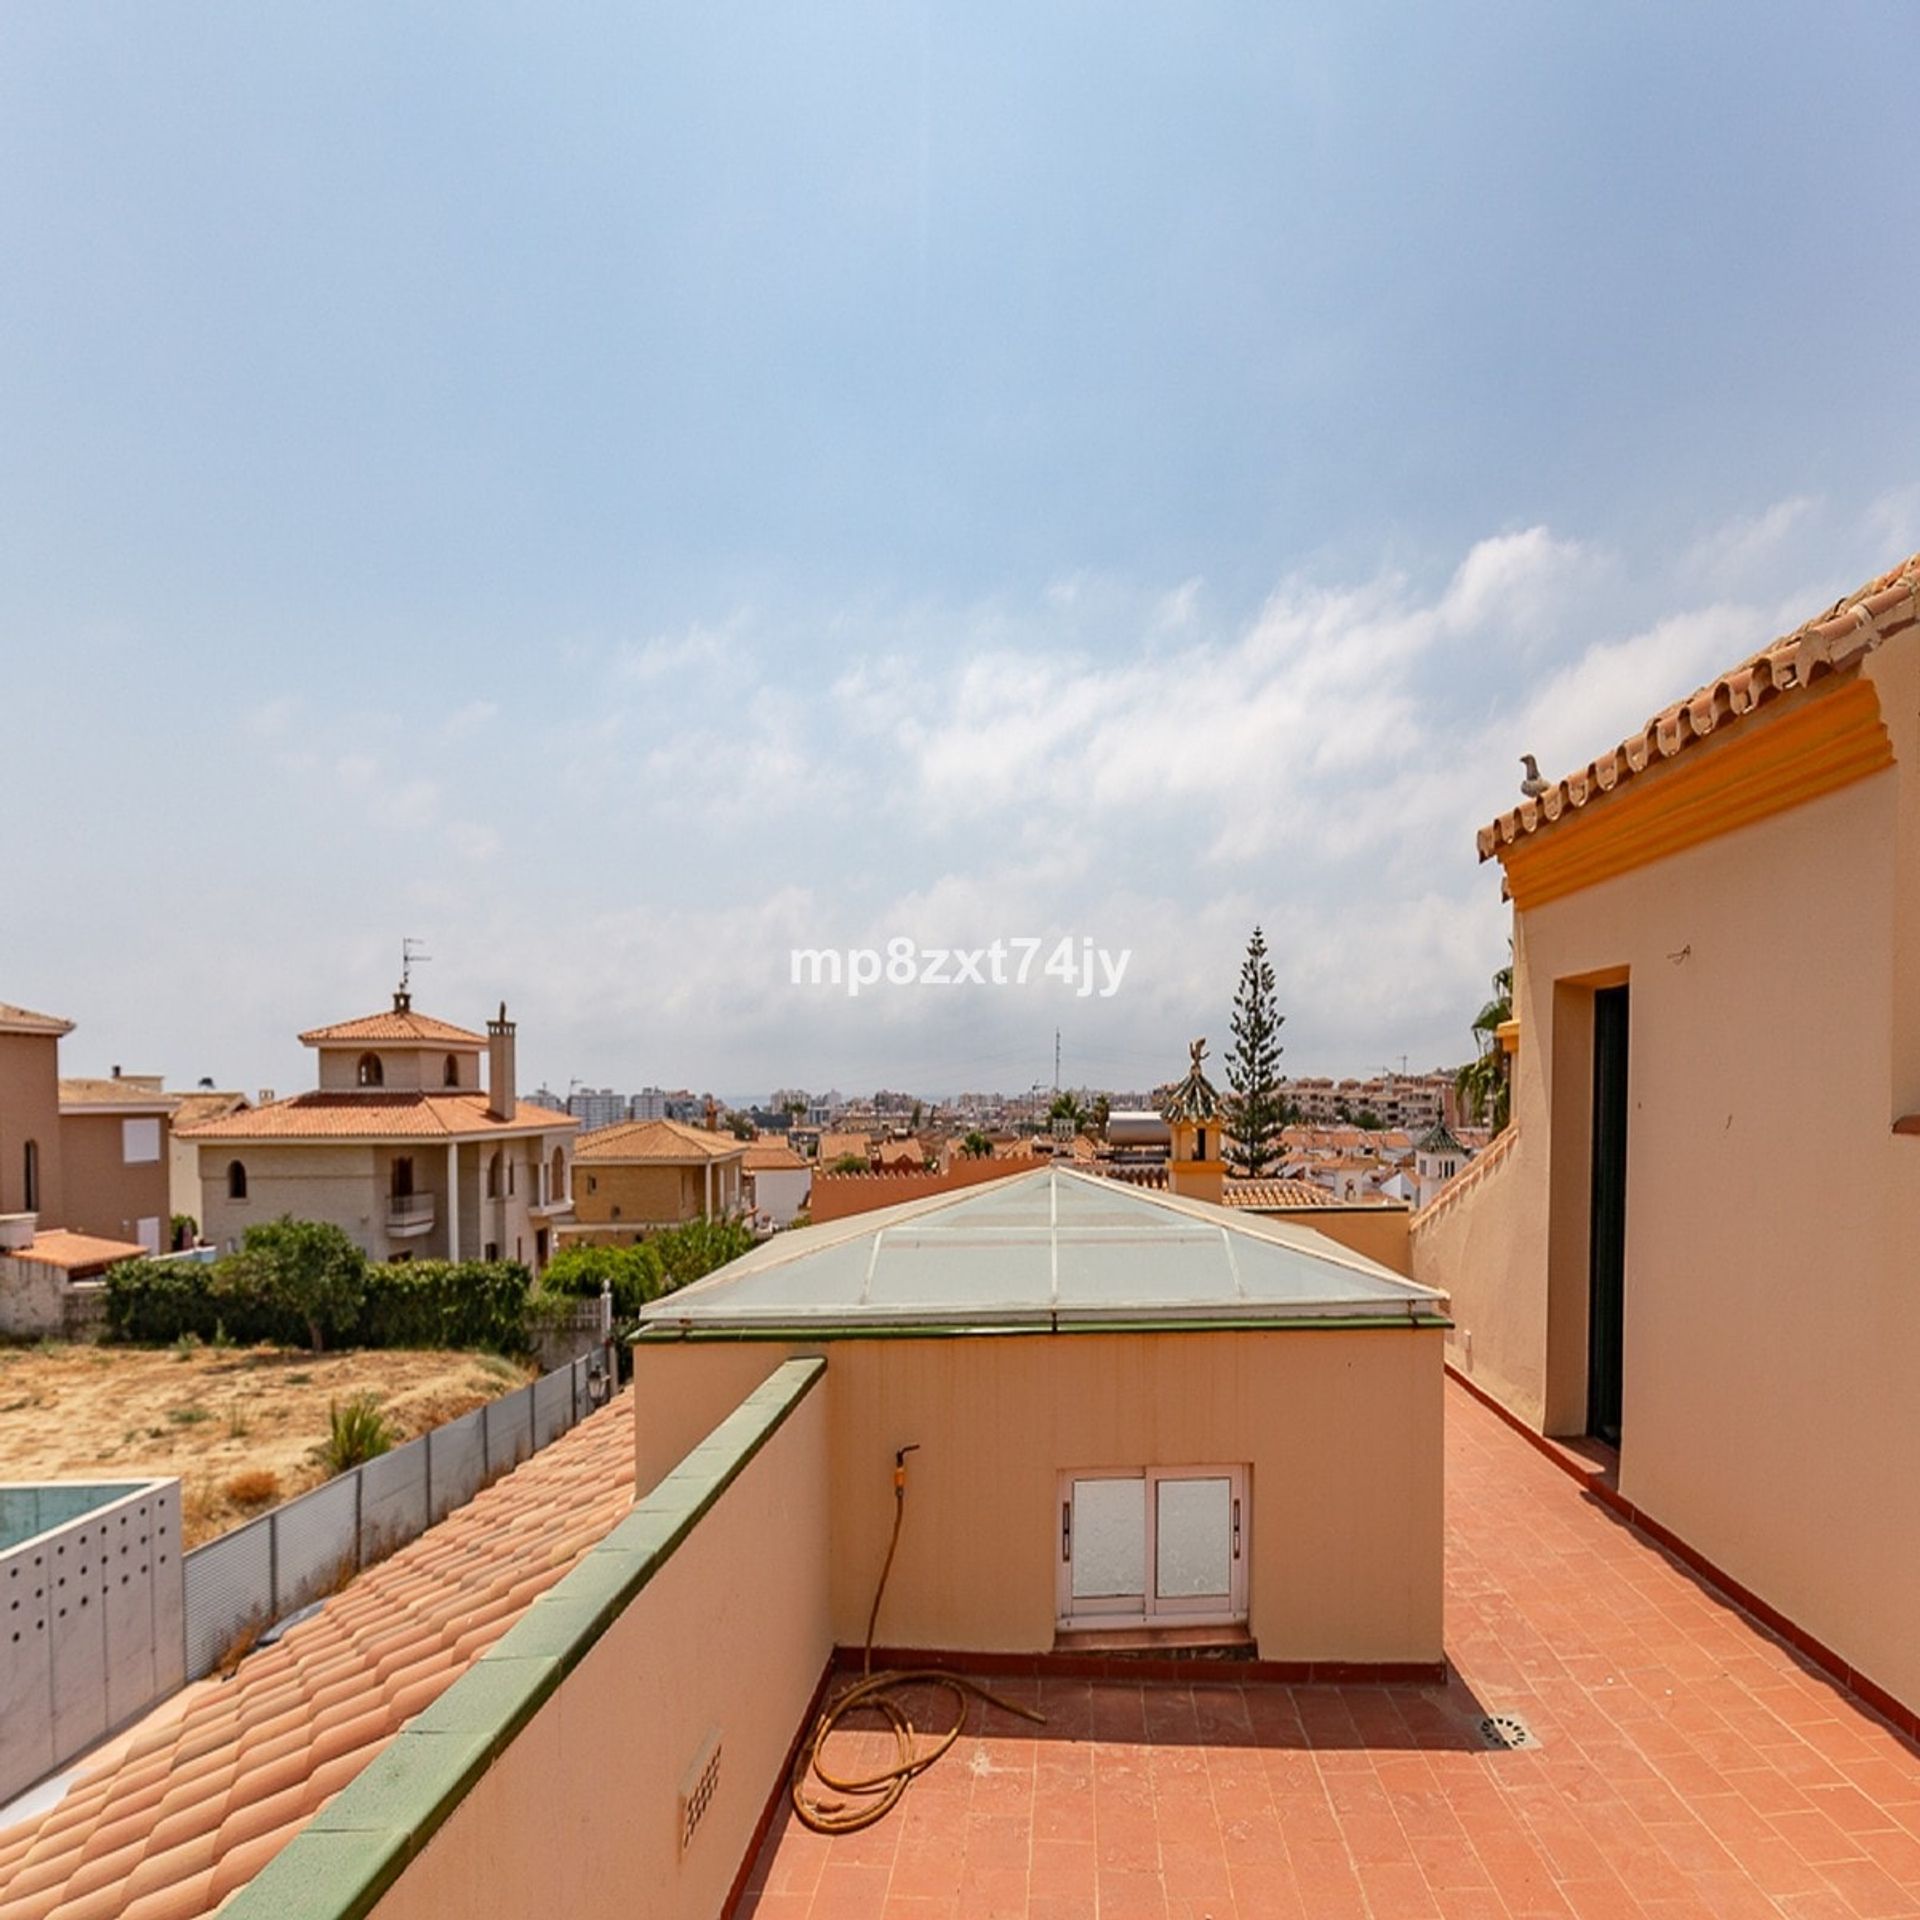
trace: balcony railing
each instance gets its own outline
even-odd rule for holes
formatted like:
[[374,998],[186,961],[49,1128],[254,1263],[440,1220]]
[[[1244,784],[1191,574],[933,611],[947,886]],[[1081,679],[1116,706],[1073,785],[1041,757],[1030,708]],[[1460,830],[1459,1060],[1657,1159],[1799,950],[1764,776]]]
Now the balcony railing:
[[411,1236],[430,1232],[436,1222],[435,1197],[430,1193],[390,1197],[387,1214],[387,1230],[390,1236]]

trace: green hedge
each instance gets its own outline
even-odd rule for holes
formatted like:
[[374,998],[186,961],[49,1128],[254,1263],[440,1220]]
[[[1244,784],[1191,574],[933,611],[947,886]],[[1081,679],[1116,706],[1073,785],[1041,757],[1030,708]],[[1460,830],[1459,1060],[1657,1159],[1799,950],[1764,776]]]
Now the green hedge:
[[[519,1262],[428,1262],[366,1265],[360,1302],[349,1319],[323,1321],[325,1346],[489,1350],[516,1357],[529,1351],[527,1319],[531,1275]],[[202,1340],[306,1346],[310,1331],[303,1317],[275,1301],[255,1262],[240,1254],[206,1265],[133,1260],[111,1269],[107,1276],[108,1325],[113,1338],[134,1343],[169,1344],[187,1334]]]
[[168,1344],[187,1335],[209,1342],[221,1337],[239,1344],[307,1345],[308,1331],[300,1317],[270,1299],[244,1264],[232,1259],[210,1265],[134,1259],[110,1269],[107,1278],[108,1325],[112,1338],[133,1343]]
[[350,1343],[365,1347],[480,1349],[518,1357],[529,1350],[526,1321],[531,1283],[530,1271],[519,1262],[426,1261],[367,1267],[365,1300]]

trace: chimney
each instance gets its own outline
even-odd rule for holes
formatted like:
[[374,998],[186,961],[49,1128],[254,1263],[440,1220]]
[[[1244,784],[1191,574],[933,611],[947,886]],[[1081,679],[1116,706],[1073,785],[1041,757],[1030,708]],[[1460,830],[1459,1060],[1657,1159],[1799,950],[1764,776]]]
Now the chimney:
[[116,1081],[122,1078],[122,1069],[120,1064],[114,1064],[111,1069],[111,1078]]
[[515,1025],[507,1019],[505,1004],[502,1000],[497,1018],[489,1020],[487,1028],[489,1048],[488,1075],[488,1114],[498,1119],[511,1120],[516,1110],[515,1069]]

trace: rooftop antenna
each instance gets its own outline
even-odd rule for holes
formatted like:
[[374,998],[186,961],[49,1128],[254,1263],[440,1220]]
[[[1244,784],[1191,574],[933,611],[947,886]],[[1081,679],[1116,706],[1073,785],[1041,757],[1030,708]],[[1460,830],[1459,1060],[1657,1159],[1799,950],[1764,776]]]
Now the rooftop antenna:
[[424,940],[410,936],[404,936],[402,944],[402,969],[399,986],[395,998],[397,1011],[406,1011],[410,1006],[410,981],[411,969],[414,964],[430,962],[432,956],[424,951]]
[[1055,1040],[1054,1061],[1053,1090],[1057,1093],[1060,1089],[1061,1041],[1061,1030],[1056,1026]]

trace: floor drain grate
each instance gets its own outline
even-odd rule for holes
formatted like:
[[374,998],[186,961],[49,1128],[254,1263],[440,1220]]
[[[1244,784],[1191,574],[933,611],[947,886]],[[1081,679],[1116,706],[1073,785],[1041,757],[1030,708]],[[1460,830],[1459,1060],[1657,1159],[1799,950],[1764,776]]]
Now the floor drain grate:
[[1489,1748],[1507,1750],[1534,1747],[1540,1743],[1524,1720],[1517,1715],[1498,1714],[1484,1717],[1479,1721],[1479,1731]]

